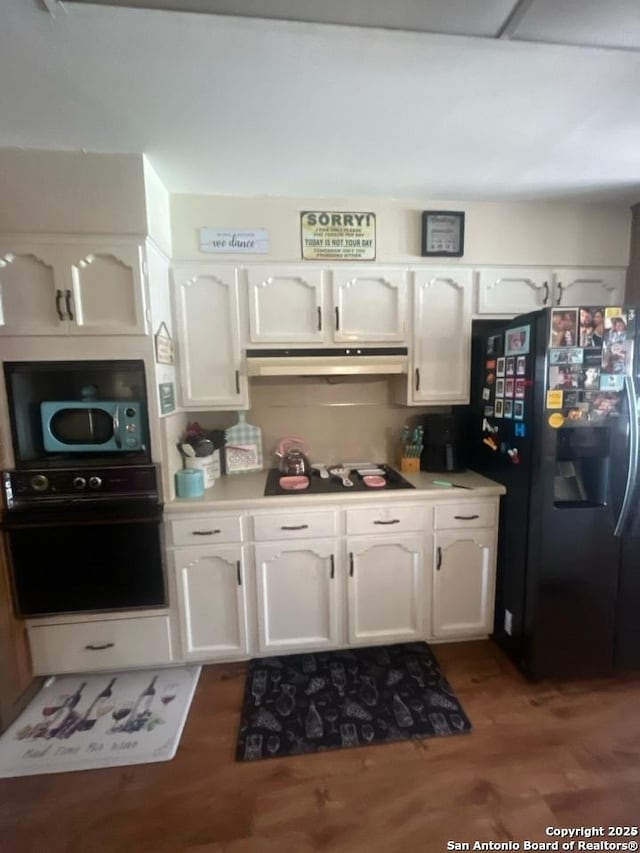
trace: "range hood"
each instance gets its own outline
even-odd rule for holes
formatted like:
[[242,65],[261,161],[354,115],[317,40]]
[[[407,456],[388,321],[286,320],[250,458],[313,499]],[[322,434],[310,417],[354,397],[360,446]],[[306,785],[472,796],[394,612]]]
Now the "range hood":
[[248,376],[305,376],[402,374],[408,372],[408,351],[406,347],[349,347],[345,348],[287,349],[250,349],[246,351]]

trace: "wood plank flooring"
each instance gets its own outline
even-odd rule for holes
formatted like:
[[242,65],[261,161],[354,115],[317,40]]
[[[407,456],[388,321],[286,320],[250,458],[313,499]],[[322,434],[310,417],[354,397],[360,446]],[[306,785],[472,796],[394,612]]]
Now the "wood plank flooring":
[[175,760],[164,763],[0,781],[0,852],[5,853],[130,853],[310,853],[316,851],[359,853],[424,853],[447,850],[447,841],[551,841],[544,828],[640,824],[640,676],[569,682],[527,683],[490,641],[434,646],[435,654],[474,725],[472,734],[248,763],[234,762],[235,741],[244,686],[245,664],[205,666]]

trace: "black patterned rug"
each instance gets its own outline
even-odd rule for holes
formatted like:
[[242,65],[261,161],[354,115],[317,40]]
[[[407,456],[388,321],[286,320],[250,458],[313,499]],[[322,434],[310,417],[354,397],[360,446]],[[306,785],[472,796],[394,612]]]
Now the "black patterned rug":
[[236,756],[236,760],[251,760],[470,732],[472,726],[426,642],[254,659],[249,664]]

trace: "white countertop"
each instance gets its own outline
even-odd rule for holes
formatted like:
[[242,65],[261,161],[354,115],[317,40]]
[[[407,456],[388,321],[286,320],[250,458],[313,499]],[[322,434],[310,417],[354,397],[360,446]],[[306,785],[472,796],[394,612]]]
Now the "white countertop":
[[[165,512],[170,513],[190,512],[208,510],[260,508],[297,505],[301,506],[346,504],[354,501],[365,502],[405,502],[423,498],[453,500],[461,500],[505,494],[506,489],[502,485],[469,470],[463,473],[451,474],[423,471],[419,473],[401,475],[415,486],[415,490],[401,489],[381,492],[375,489],[365,491],[346,488],[340,492],[313,494],[300,492],[289,495],[264,497],[264,490],[268,471],[264,471],[222,476],[201,498],[185,499],[177,498],[165,504]],[[440,486],[433,483],[434,480],[448,480],[472,488],[462,489]]]

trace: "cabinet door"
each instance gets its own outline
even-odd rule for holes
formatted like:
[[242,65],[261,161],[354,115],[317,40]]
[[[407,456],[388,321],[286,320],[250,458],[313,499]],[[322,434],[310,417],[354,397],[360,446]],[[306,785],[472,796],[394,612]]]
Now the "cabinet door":
[[4,245],[0,248],[0,335],[67,335],[65,300],[67,285],[62,269],[60,251],[54,246]]
[[339,582],[334,540],[295,541],[255,545],[258,616],[258,647],[260,652],[275,651],[311,650],[338,646],[340,638],[339,605]]
[[376,536],[347,539],[348,575],[348,639],[351,644],[364,645],[374,642],[396,642],[421,639],[424,635],[424,603],[423,540],[420,535],[396,537],[384,537]]
[[332,271],[333,313],[333,340],[337,342],[401,342],[405,341],[406,287],[407,271],[402,269],[365,268],[359,267],[342,267]]
[[212,408],[241,409],[247,406],[247,378],[241,375],[238,296],[234,268],[188,265],[174,269],[174,288],[179,347],[178,353],[183,407],[189,408]]
[[621,269],[606,270],[574,269],[555,269],[554,274],[554,304],[572,306],[595,306],[620,305],[624,303],[625,278],[625,271]]
[[413,345],[412,352],[412,370],[409,376],[410,389],[409,402],[414,404],[433,403],[468,403],[469,391],[471,321],[471,271],[453,268],[420,269],[415,272]]
[[90,334],[111,335],[146,334],[146,329],[141,250],[140,246],[114,244],[97,247],[69,247],[65,249],[66,267],[70,280],[71,299],[67,299],[65,303],[70,334],[86,335]]
[[547,268],[484,268],[477,271],[478,314],[502,315],[514,315],[526,313],[551,304],[552,274]]
[[317,343],[324,341],[327,318],[323,316],[323,273],[322,269],[297,266],[283,267],[258,266],[246,268],[243,272],[247,278],[249,310],[249,332],[251,343]]
[[243,550],[239,545],[214,548],[190,548],[176,550],[174,554],[180,614],[181,634],[184,656],[188,658],[225,658],[240,657],[248,655],[247,630],[247,618]]
[[495,530],[474,529],[466,532],[457,531],[436,533],[434,541],[435,558],[432,619],[434,636],[439,639],[486,636],[492,631],[493,625],[495,575]]

